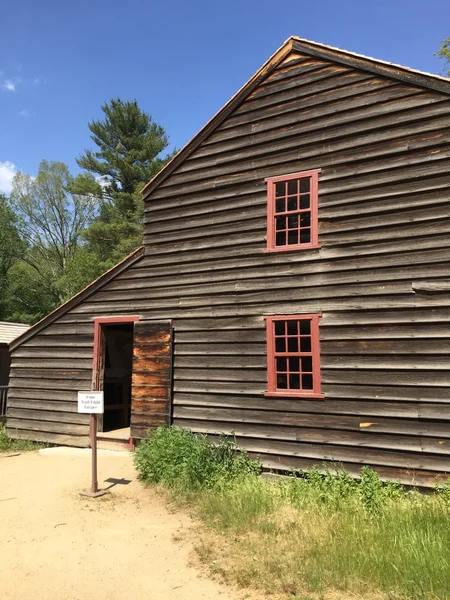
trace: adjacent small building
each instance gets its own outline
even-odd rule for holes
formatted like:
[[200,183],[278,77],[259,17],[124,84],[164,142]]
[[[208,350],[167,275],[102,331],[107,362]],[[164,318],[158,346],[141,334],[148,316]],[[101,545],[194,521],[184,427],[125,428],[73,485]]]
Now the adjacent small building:
[[30,326],[24,324],[5,322],[0,322],[0,419],[4,419],[6,415],[6,410],[8,387],[10,371],[10,357],[9,344],[17,337],[27,330]]
[[7,428],[11,436],[86,447],[89,443],[87,415],[77,414],[77,390],[105,390],[105,415],[99,426],[103,432],[123,430],[132,438],[144,438],[148,429],[168,422],[213,436],[233,432],[238,443],[270,469],[289,470],[340,463],[356,476],[364,464],[376,469],[382,477],[429,486],[450,474],[450,80],[301,39],[291,37],[145,188],[145,245],[13,342]]

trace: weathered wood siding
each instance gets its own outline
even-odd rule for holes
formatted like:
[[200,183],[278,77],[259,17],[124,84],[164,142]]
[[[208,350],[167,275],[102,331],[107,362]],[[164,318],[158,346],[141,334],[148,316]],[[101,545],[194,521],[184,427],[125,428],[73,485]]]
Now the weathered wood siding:
[[[365,463],[377,468],[383,476],[430,484],[436,475],[450,471],[450,293],[414,292],[450,277],[448,259],[450,248],[450,96],[308,56],[291,56],[264,83],[149,196],[146,207],[146,256],[81,304],[13,352],[9,428],[17,428],[19,434],[55,441],[54,432],[73,443],[87,441],[87,421],[75,412],[75,390],[90,383],[94,316],[137,313],[144,320],[173,320],[174,344],[173,423],[211,434],[234,431],[238,441],[272,468],[300,468],[339,460],[354,474]],[[267,398],[264,315],[323,312],[320,328],[323,400]],[[322,168],[319,184],[320,250],[264,254],[266,229],[266,176]]]
[[[354,473],[363,462],[377,467],[383,475],[423,481],[450,469],[450,294],[413,293],[412,283],[449,279],[450,223],[450,96],[299,54],[284,63],[148,197],[146,208],[147,255],[138,274],[133,272],[136,302],[158,299],[157,317],[174,317],[175,339],[174,423],[204,432],[235,431],[239,442],[264,457],[265,464],[277,468],[303,467],[329,461],[341,461]],[[266,379],[264,315],[320,312],[323,400],[265,398]],[[266,229],[266,176],[322,168],[319,186],[320,251],[264,254]]]

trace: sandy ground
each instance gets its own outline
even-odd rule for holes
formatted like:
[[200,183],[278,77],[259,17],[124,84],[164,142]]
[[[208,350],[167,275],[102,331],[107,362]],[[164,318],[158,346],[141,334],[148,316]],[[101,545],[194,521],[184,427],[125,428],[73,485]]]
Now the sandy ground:
[[99,458],[99,487],[111,486],[109,494],[100,499],[83,498],[78,493],[90,484],[90,457],[88,452],[69,451],[64,455],[55,454],[55,449],[48,449],[54,451],[47,454],[25,453],[18,456],[0,455],[0,597],[4,600],[61,600],[85,600],[93,598],[117,600],[190,600],[205,599],[238,600],[249,596],[208,579],[189,564],[192,551],[191,535],[186,535],[193,526],[188,516],[182,513],[169,511],[160,497],[137,482],[131,456],[124,453],[103,453]]

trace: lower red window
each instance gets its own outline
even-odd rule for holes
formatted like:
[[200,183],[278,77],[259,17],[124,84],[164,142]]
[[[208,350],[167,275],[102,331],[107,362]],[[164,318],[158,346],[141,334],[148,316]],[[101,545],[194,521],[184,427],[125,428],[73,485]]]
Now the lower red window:
[[266,316],[267,330],[268,389],[267,395],[314,397],[324,397],[321,391],[320,370],[319,333],[319,320],[320,314],[307,314],[303,315]]

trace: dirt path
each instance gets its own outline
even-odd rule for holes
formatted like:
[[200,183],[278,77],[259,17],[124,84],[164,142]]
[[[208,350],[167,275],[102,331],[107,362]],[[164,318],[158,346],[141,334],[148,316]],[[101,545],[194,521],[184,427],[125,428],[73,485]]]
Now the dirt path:
[[104,487],[112,484],[104,482],[110,478],[129,480],[128,485],[115,484],[108,495],[98,501],[81,497],[78,492],[89,484],[90,455],[72,452],[72,456],[42,455],[36,452],[7,457],[0,455],[0,595],[3,600],[22,600],[29,597],[35,600],[84,600],[95,598],[106,600],[188,600],[206,599],[236,600],[249,596],[221,585],[202,576],[188,561],[192,549],[191,542],[177,541],[192,525],[188,517],[179,513],[170,513],[156,494],[142,487],[136,479],[131,457],[120,453],[99,456],[99,486]]

